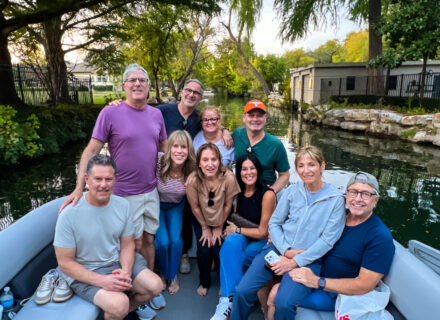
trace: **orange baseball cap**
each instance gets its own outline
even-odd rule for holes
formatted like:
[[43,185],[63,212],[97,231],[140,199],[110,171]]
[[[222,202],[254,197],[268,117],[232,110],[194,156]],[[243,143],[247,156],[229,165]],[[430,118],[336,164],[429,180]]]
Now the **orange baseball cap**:
[[263,102],[262,102],[258,100],[254,99],[246,103],[244,110],[245,113],[251,112],[250,111],[255,109],[259,109],[265,112],[266,112],[266,107]]

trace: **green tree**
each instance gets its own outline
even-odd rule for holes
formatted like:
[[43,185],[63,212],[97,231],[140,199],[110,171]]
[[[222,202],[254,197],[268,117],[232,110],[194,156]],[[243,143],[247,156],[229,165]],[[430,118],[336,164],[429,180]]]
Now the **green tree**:
[[199,13],[191,15],[188,26],[188,32],[183,35],[177,44],[178,48],[170,63],[169,73],[167,73],[168,83],[173,93],[173,96],[177,99],[179,94],[183,88],[185,81],[197,70],[197,66],[201,64],[205,65],[198,68],[199,74],[206,68],[208,59],[213,55],[208,49],[208,40],[212,38],[215,34],[214,29],[211,25],[212,18],[209,16],[204,16]]
[[[368,21],[369,27],[369,60],[373,59],[382,53],[382,38],[378,33],[376,28],[381,18],[382,12],[382,7],[387,5],[390,0],[341,0],[337,1],[321,0],[275,0],[274,4],[281,18],[281,26],[280,35],[284,40],[291,41],[304,37],[311,26],[317,26],[320,22],[325,21],[325,17],[329,16],[333,23],[337,25],[338,19],[338,8],[340,4],[347,6],[352,20],[361,20]],[[369,76],[376,76],[381,75],[382,71],[378,68],[369,68]],[[382,85],[373,81],[369,81],[370,91],[377,91]]]
[[422,97],[424,96],[427,60],[431,58],[435,58],[440,45],[440,5],[439,1],[425,0],[403,0],[399,1],[395,1],[390,8],[390,12],[382,21],[379,32],[385,36],[398,59],[407,60],[423,60],[423,64],[420,83],[420,105]]
[[182,38],[186,38],[189,32],[186,26],[189,20],[187,7],[157,4],[153,4],[148,11],[142,13],[140,17],[126,18],[125,25],[130,36],[130,46],[125,46],[125,54],[131,61],[135,61],[139,63],[152,73],[154,79],[157,101],[161,102],[160,93],[160,79],[167,75],[171,62],[177,51],[179,42]]
[[[15,90],[14,80],[12,72],[11,56],[8,50],[9,38],[12,32],[29,25],[49,21],[54,18],[59,17],[66,13],[92,7],[102,3],[113,4],[139,3],[144,1],[138,0],[59,0],[55,1],[51,0],[4,0],[0,2],[0,77],[2,80],[2,85],[0,88],[0,104],[22,104]],[[161,3],[170,4],[184,4],[194,10],[198,10],[208,12],[218,12],[220,9],[217,2],[213,0],[162,0]]]
[[[226,38],[216,45],[215,55],[212,60],[212,67],[208,74],[208,84],[218,90],[226,90],[227,93],[231,95],[242,95],[248,92],[252,87],[253,74],[247,63],[244,62],[242,56],[237,52],[235,44],[233,40]],[[242,49],[246,55],[250,56],[255,54],[249,41],[245,41],[242,45]],[[253,59],[250,63],[254,62]]]
[[283,56],[285,58],[286,62],[286,66],[288,69],[293,68],[297,68],[309,65],[315,62],[315,58],[314,58],[310,55],[304,51],[304,49],[300,48],[302,49],[298,49],[290,51],[286,51]]
[[281,57],[277,57],[277,56],[273,54],[269,54],[265,56],[260,55],[260,56],[257,60],[257,68],[271,89],[273,90],[273,86],[275,83],[279,83],[285,80],[288,75],[287,71],[286,62],[285,58]]
[[320,46],[312,52],[312,56],[315,60],[315,62],[320,63],[330,63],[334,62],[334,57],[341,54],[342,49],[341,45],[337,39],[333,39],[328,41],[324,44]]
[[368,47],[369,41],[368,30],[357,32],[351,32],[347,35],[343,45],[338,55],[335,55],[333,62],[364,62],[369,60]]
[[[252,71],[255,77],[260,84],[266,96],[270,94],[269,88],[263,77],[255,66],[251,62],[252,57],[246,55],[243,49],[243,42],[247,39],[249,39],[251,34],[255,27],[257,21],[258,21],[263,3],[262,0],[229,0],[229,7],[228,22],[220,22],[225,28],[236,47],[237,52],[243,59],[246,64]],[[237,17],[236,22],[238,31],[235,35],[232,28],[233,21],[232,20],[234,13]]]

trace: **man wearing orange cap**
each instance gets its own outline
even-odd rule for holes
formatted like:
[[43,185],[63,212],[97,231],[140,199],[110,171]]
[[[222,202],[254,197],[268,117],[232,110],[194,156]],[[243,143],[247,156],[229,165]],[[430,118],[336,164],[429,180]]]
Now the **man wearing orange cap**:
[[[263,102],[255,99],[246,103],[243,116],[244,127],[237,128],[232,134],[235,146],[235,150],[234,155],[236,159],[247,152],[256,154],[263,167],[263,177],[266,183],[271,186],[273,190],[277,193],[287,185],[290,176],[289,172],[290,166],[288,160],[286,151],[281,141],[274,136],[264,131],[267,116],[266,111],[266,107]],[[278,178],[276,173],[278,171]]]

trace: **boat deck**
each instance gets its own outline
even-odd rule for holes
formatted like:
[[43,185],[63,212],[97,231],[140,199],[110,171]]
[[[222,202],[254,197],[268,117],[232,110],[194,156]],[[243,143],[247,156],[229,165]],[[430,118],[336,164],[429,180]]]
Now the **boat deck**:
[[[196,290],[199,283],[197,264],[197,260],[191,257],[190,261],[192,269],[190,274],[185,275],[179,274],[180,284],[181,287],[179,292],[171,297],[166,290],[164,293],[167,305],[164,309],[157,311],[157,315],[156,319],[160,320],[171,319],[177,319],[181,320],[198,319],[208,320],[213,316],[218,302],[219,296],[218,297],[220,283],[219,282],[219,276],[217,270],[211,273],[212,284],[208,292],[207,296],[203,298],[196,294]],[[254,307],[249,318],[251,320],[264,320],[263,313],[259,307]],[[125,318],[127,320],[137,320],[138,318],[134,312]]]

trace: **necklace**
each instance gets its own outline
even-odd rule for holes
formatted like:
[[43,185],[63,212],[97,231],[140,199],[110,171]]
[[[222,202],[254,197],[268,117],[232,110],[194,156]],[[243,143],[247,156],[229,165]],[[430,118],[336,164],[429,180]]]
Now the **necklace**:
[[182,172],[176,173],[174,173],[170,171],[169,174],[170,178],[173,179],[178,179],[182,178],[183,174]]

